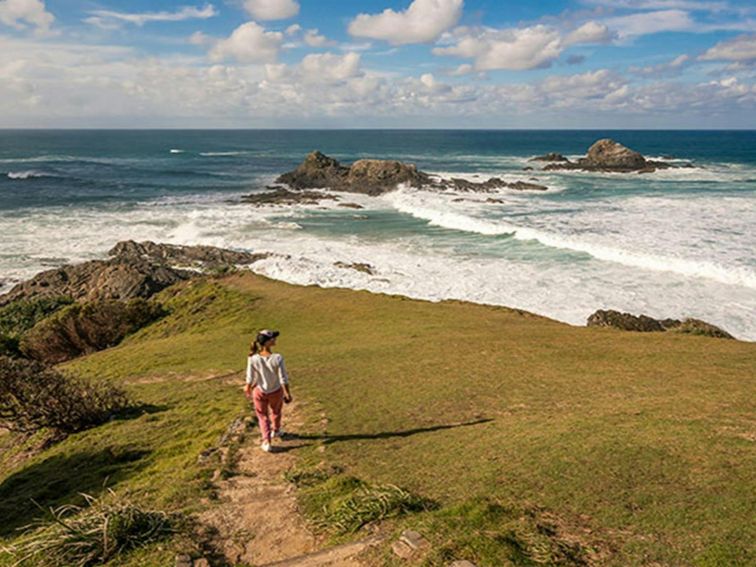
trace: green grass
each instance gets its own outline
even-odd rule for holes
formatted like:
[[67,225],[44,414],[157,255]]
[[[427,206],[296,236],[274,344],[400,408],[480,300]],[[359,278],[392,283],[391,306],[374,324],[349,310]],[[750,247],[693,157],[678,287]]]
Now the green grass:
[[[77,502],[79,492],[95,493],[104,485],[136,494],[151,506],[192,510],[199,507],[207,477],[197,463],[198,452],[213,445],[229,422],[245,409],[238,383],[211,378],[242,370],[251,333],[262,327],[280,328],[279,349],[286,357],[295,396],[308,418],[298,459],[306,466],[323,461],[370,485],[393,484],[442,506],[439,510],[395,519],[396,526],[417,525],[444,552],[430,563],[479,548],[478,565],[531,564],[538,558],[522,541],[553,554],[570,552],[556,536],[539,543],[538,518],[549,517],[562,526],[580,526],[580,554],[597,542],[608,552],[601,564],[747,565],[756,557],[753,521],[756,491],[754,437],[756,344],[668,333],[646,334],[573,327],[513,310],[455,302],[431,303],[351,291],[292,286],[250,275],[235,275],[222,280],[190,283],[162,294],[173,314],[126,339],[121,345],[74,362],[68,368],[91,377],[118,381],[137,399],[155,407],[148,413],[73,436],[22,465],[0,472],[0,537],[12,541],[14,528],[34,518],[29,496],[49,506]],[[522,521],[520,532],[508,528]]]

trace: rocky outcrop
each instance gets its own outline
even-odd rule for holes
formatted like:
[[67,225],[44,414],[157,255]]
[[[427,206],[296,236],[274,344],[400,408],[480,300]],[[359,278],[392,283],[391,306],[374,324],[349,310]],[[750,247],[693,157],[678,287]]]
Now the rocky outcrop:
[[734,337],[720,328],[701,320],[688,318],[683,320],[671,319],[665,319],[659,320],[643,315],[638,316],[613,310],[598,310],[588,317],[587,327],[608,327],[626,331],[647,332],[659,332],[672,331],[681,333],[701,335],[719,338],[735,339]]
[[38,274],[28,281],[18,284],[0,298],[0,307],[18,300],[27,300],[41,298],[68,297],[77,301],[116,299],[147,298],[169,286],[195,276],[198,272],[223,268],[240,264],[251,264],[267,255],[238,252],[207,246],[181,246],[143,242],[126,241],[118,244],[109,252],[110,259],[95,260],[45,271]]
[[309,154],[301,165],[292,171],[281,175],[276,182],[288,185],[296,194],[308,189],[327,188],[338,191],[355,192],[376,196],[396,189],[398,185],[403,184],[418,188],[444,190],[489,192],[504,188],[525,191],[529,190],[542,191],[548,188],[542,185],[521,181],[507,182],[499,178],[491,178],[486,181],[475,182],[460,178],[440,179],[418,170],[415,165],[391,160],[362,159],[355,162],[350,166],[341,165],[338,161],[316,151]]
[[316,205],[325,200],[330,200],[337,201],[338,197],[321,192],[304,190],[291,191],[282,186],[268,186],[268,191],[247,195],[242,197],[242,202],[256,206],[277,205],[293,205],[297,204],[310,205]]
[[544,155],[534,157],[527,161],[533,161],[556,162],[561,162],[570,161],[566,157],[561,154],[553,152],[551,152]]
[[[572,162],[565,158],[557,162],[551,163],[544,167],[544,170],[577,170],[598,172],[645,173],[678,166],[665,162],[649,160],[637,151],[632,150],[613,140],[607,138],[599,140],[590,147],[585,157]],[[558,154],[546,154],[549,156]]]
[[24,356],[50,364],[57,364],[87,354],[115,346],[125,337],[164,315],[165,311],[157,304],[141,299],[133,299],[128,301],[105,300],[72,305],[43,320],[23,336],[20,342],[20,351]]
[[418,171],[415,165],[389,160],[362,159],[355,162],[349,167],[341,165],[338,161],[319,152],[315,151],[310,153],[296,169],[280,176],[275,182],[285,184],[294,189],[327,188],[340,191],[364,193],[370,195],[378,195],[395,189],[397,185],[405,183],[417,187],[427,183],[427,175]]

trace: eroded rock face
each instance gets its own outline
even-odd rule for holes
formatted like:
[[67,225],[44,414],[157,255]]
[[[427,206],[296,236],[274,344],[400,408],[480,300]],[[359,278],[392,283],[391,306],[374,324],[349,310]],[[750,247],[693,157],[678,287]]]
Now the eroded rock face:
[[95,260],[45,271],[38,274],[31,279],[15,286],[7,293],[0,297],[0,307],[17,300],[47,297],[69,297],[77,301],[85,301],[115,299],[147,298],[169,286],[195,276],[198,270],[216,269],[239,264],[251,264],[267,255],[231,251],[208,246],[182,246],[144,242],[125,241],[117,244],[109,253],[111,257],[105,260]]
[[401,184],[427,189],[473,191],[488,192],[503,188],[519,190],[546,190],[546,186],[520,181],[510,183],[497,178],[491,178],[486,181],[474,182],[459,178],[451,179],[439,179],[417,169],[415,165],[393,160],[360,159],[348,167],[342,165],[336,160],[316,151],[309,154],[301,165],[292,171],[279,176],[276,183],[284,183],[296,191],[318,188],[327,188],[339,191],[356,192],[375,196],[394,190]]
[[696,319],[689,318],[681,320],[673,319],[667,319],[659,320],[643,315],[638,316],[613,310],[598,310],[588,317],[587,326],[592,327],[609,327],[627,331],[646,332],[659,332],[670,331],[689,334],[694,334],[720,338],[734,339],[733,336],[715,325]]
[[256,206],[277,205],[293,205],[297,204],[308,205],[315,205],[324,200],[339,200],[336,196],[320,192],[308,190],[302,190],[292,191],[287,189],[282,186],[268,187],[269,191],[259,193],[255,193],[242,197],[242,202]]
[[[676,166],[666,162],[647,160],[639,152],[632,150],[613,140],[607,138],[596,141],[589,149],[585,157],[580,159],[576,162],[571,162],[565,158],[557,162],[548,164],[543,170],[577,170],[602,172],[639,173],[645,173]],[[558,154],[546,154],[549,156]]]

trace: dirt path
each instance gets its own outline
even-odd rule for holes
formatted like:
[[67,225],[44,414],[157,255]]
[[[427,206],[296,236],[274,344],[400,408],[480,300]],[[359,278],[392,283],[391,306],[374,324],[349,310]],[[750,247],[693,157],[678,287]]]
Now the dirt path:
[[[265,453],[260,448],[257,428],[248,433],[238,455],[237,475],[225,480],[218,481],[220,503],[200,516],[203,523],[217,530],[215,545],[231,565],[244,564],[257,566],[308,567],[329,566],[366,567],[355,557],[377,541],[372,538],[328,549],[322,549],[323,542],[310,532],[298,510],[293,486],[284,480],[283,474],[295,464],[297,450],[305,446],[301,440],[292,438],[274,442],[274,453]],[[295,432],[301,423],[296,403],[286,407],[284,428]]]

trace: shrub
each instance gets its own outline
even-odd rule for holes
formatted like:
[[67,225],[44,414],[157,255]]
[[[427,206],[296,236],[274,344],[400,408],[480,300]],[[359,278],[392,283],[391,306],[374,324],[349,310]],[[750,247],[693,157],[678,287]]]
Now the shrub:
[[128,301],[106,300],[72,305],[39,323],[22,337],[20,344],[20,351],[28,357],[54,364],[69,360],[78,356],[115,346],[126,336],[164,315],[165,311],[158,304],[142,299],[134,299]]
[[179,523],[177,516],[165,512],[145,509],[109,491],[104,497],[98,499],[88,495],[83,495],[86,500],[85,506],[66,506],[50,509],[47,517],[27,527],[30,531],[18,544],[8,550],[15,558],[18,564],[37,564],[54,566],[65,565],[84,567],[105,563],[118,555],[159,540],[176,533]]
[[73,299],[66,297],[55,297],[53,298],[42,298],[30,300],[19,300],[0,308],[0,356],[20,356],[19,342],[22,335],[42,320],[71,303]]
[[31,432],[44,428],[51,428],[63,433],[71,433],[101,424],[109,419],[114,413],[128,408],[131,404],[123,391],[109,384],[96,384],[65,375],[36,361],[0,357],[0,421],[7,427],[18,431]]

